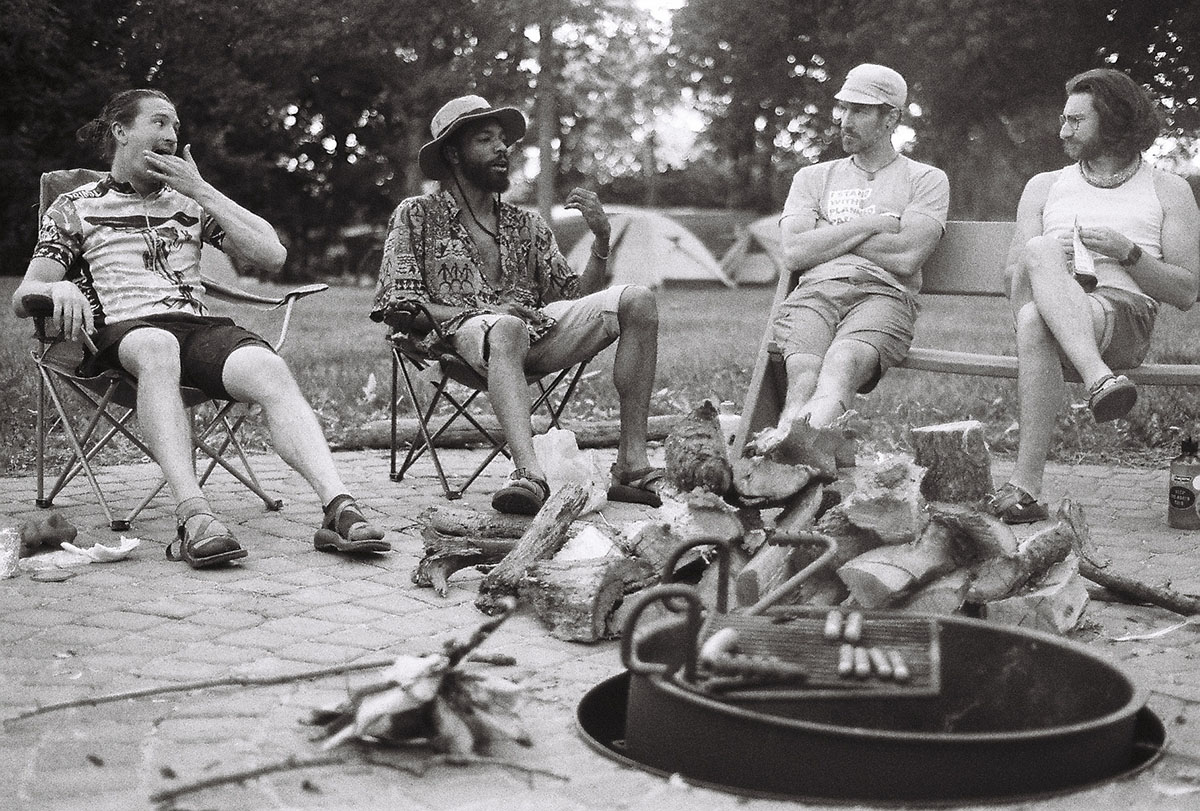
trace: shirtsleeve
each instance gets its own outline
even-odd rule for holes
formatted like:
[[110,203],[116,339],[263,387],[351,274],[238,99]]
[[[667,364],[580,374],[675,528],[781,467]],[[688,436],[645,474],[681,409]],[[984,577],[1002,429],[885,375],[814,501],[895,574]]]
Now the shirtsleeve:
[[914,178],[912,197],[904,213],[914,212],[926,215],[936,221],[944,230],[948,215],[950,191],[948,179],[944,171],[935,167],[926,167],[923,171]]
[[415,300],[427,304],[431,302],[423,277],[424,252],[423,248],[426,213],[415,198],[404,201],[397,207],[390,218],[384,243],[379,279],[370,319],[381,323],[402,308],[404,304]]
[[38,238],[33,253],[33,258],[47,258],[57,262],[69,270],[82,255],[83,247],[82,242],[83,238],[82,229],[74,202],[64,195],[57,198],[44,213],[39,225]]
[[801,168],[794,176],[780,218],[780,222],[792,216],[812,217],[814,221],[821,219],[820,209],[821,199],[829,169],[834,165],[830,162],[826,164],[818,164]]

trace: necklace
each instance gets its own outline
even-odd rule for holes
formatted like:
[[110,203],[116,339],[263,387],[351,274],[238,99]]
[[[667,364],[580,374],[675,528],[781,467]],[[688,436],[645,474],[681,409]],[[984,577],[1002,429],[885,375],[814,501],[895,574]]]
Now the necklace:
[[1121,169],[1111,174],[1105,175],[1095,174],[1086,160],[1079,162],[1080,170],[1083,177],[1088,184],[1095,187],[1107,189],[1115,188],[1125,183],[1133,177],[1141,167],[1142,161],[1140,153],[1136,159]]
[[[473,222],[487,235],[499,245],[499,240],[498,233],[484,225],[480,220],[475,213],[468,197],[463,190],[461,184],[459,184],[456,174],[454,180],[464,204]],[[493,207],[497,222],[497,227],[499,227],[499,216],[498,205],[499,199],[498,196],[493,199]]]
[[854,167],[867,176],[868,181],[872,181],[876,179],[877,174],[891,165],[899,159],[899,152],[893,154],[892,158],[885,164],[873,170],[869,170],[860,165],[856,160],[856,156],[852,155],[850,161]]

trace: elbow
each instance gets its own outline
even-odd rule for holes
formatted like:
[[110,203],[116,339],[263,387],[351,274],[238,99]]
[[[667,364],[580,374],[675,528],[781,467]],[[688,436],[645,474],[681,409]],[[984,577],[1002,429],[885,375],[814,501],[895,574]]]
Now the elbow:
[[280,242],[276,241],[269,251],[268,256],[267,265],[269,272],[273,274],[282,270],[287,258],[287,250]]

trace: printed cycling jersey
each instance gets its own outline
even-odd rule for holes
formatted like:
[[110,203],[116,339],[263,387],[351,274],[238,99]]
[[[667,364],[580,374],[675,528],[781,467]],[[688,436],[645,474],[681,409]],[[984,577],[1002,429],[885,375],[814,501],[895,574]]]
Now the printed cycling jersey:
[[130,184],[117,182],[110,175],[59,196],[43,215],[33,256],[51,259],[67,268],[67,279],[79,286],[91,304],[97,328],[111,323],[170,312],[206,313],[200,271],[201,242],[221,248],[225,232],[194,200],[166,186],[144,198]]

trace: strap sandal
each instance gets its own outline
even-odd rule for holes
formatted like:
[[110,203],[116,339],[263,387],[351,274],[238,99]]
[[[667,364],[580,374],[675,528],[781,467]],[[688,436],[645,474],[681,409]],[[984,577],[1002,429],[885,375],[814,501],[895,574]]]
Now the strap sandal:
[[550,487],[544,479],[533,474],[526,468],[518,468],[510,473],[506,485],[495,493],[492,498],[492,507],[499,512],[509,514],[536,515],[550,495]]
[[354,498],[348,495],[340,495],[326,507],[322,527],[314,534],[314,547],[320,552],[354,554],[389,552],[392,544],[384,540],[384,531],[373,525],[366,519]]
[[[245,557],[248,553],[224,526],[220,524],[212,513],[206,510],[194,512],[181,520],[177,526],[177,538],[166,546],[165,553],[168,560],[175,561],[183,560],[193,569],[207,568]],[[178,552],[173,550],[178,544]]]
[[1009,482],[997,489],[985,502],[985,510],[1007,524],[1019,524],[1034,523],[1048,519],[1049,515],[1047,506],[1039,502],[1025,490]]
[[1089,389],[1088,405],[1097,423],[1107,422],[1122,417],[1129,412],[1136,402],[1138,394],[1135,384],[1124,375],[1109,374],[1098,381]]
[[631,470],[619,469],[615,463],[611,468],[612,482],[608,490],[607,497],[608,501],[643,504],[658,508],[662,503],[660,492],[666,472],[661,468],[647,467]]

